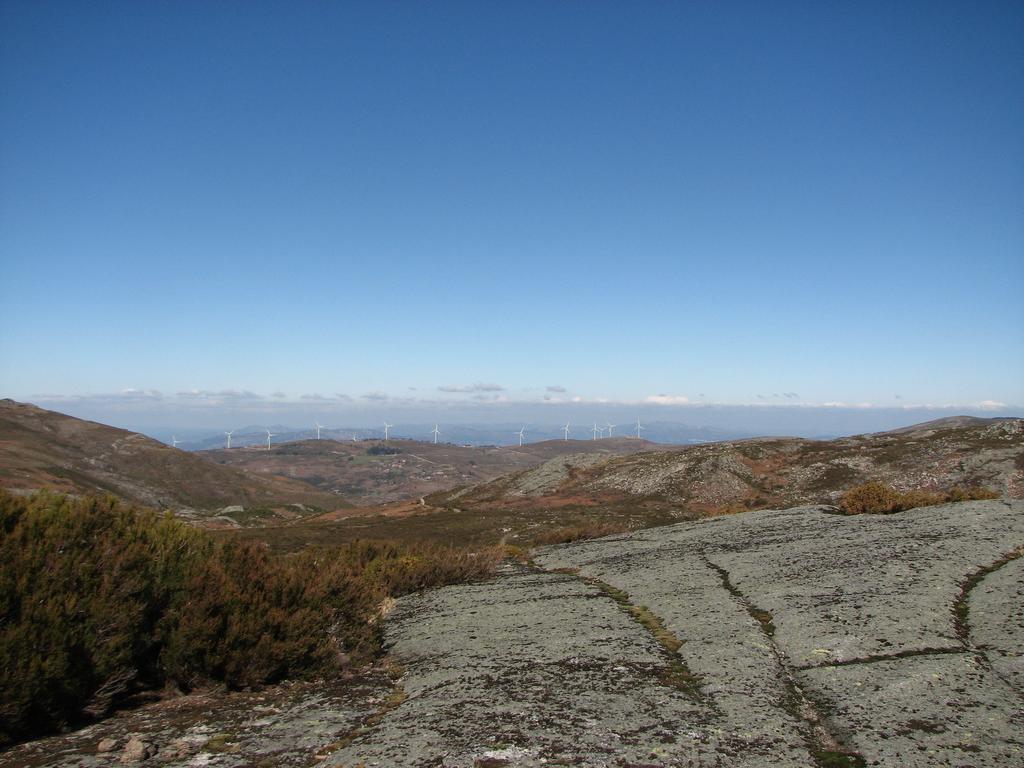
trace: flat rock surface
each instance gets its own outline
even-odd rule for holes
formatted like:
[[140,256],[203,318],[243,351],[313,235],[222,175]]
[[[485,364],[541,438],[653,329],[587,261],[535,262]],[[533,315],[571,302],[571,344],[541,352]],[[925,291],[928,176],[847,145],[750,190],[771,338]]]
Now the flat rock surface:
[[[0,767],[109,766],[127,764],[171,766],[447,766],[457,768],[512,766],[716,766],[721,768],[882,766],[983,768],[1024,766],[1024,501],[977,501],[919,509],[889,516],[844,517],[824,506],[753,512],[538,550],[530,565],[507,565],[488,582],[442,588],[399,600],[386,625],[392,667],[349,679],[282,686],[262,692],[188,696],[120,714],[89,728],[16,747],[0,755]],[[132,737],[146,745],[144,760],[127,761]]]
[[405,699],[325,760],[329,765],[436,765],[781,766],[836,765],[1017,767],[1024,764],[1024,692],[1021,687],[1022,619],[1024,501],[981,501],[917,509],[895,515],[845,517],[819,506],[756,512],[549,548],[536,555],[534,568],[511,567],[487,584],[452,587],[401,600],[388,624],[392,652],[406,668],[400,684]]

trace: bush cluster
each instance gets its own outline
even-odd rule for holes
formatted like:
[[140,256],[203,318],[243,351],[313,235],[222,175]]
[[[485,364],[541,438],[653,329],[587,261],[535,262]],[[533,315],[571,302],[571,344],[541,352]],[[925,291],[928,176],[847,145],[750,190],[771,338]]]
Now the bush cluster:
[[632,529],[626,524],[609,521],[597,521],[581,525],[562,527],[536,533],[531,540],[533,546],[541,546],[568,543],[575,541],[598,538],[615,534],[628,532]]
[[99,717],[124,698],[141,690],[172,686],[185,690],[209,683],[245,688],[328,671],[349,660],[367,660],[380,650],[380,627],[373,619],[382,600],[428,587],[476,578],[489,573],[500,558],[498,549],[472,553],[440,547],[411,547],[363,542],[289,556],[273,555],[261,544],[216,539],[171,517],[125,504],[112,497],[72,497],[48,493],[22,498],[0,491],[0,744],[45,733],[88,716]]
[[852,488],[842,495],[839,507],[847,515],[864,514],[890,514],[914,508],[951,502],[999,498],[999,494],[992,490],[977,486],[956,486],[946,491],[938,492],[920,490],[898,491],[883,483],[873,482]]

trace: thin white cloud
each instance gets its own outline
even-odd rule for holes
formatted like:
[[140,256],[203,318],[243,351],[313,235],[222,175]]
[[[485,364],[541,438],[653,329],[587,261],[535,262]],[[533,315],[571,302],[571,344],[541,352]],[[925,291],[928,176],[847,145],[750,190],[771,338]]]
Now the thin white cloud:
[[[649,395],[640,399],[560,394],[550,394],[548,386],[535,393],[519,392],[513,395],[497,385],[483,385],[444,389],[445,396],[424,396],[396,397],[378,389],[356,397],[341,393],[324,395],[316,392],[303,394],[291,400],[278,391],[266,396],[247,390],[209,390],[193,389],[166,396],[156,389],[127,388],[115,393],[83,395],[36,394],[27,399],[39,403],[95,404],[123,410],[132,409],[192,407],[206,411],[213,407],[247,410],[270,407],[280,411],[318,404],[322,407],[342,410],[386,404],[390,408],[452,408],[470,406],[483,409],[507,406],[540,406],[550,410],[554,405],[578,409],[585,406],[608,407],[655,407],[701,409],[710,408],[807,409],[861,410],[895,408],[902,410],[959,411],[964,413],[1004,411],[1019,407],[992,399],[963,403],[934,403],[900,400],[886,404],[843,400],[801,401],[796,392],[781,392],[763,399],[745,402],[692,399],[682,394],[661,393]],[[447,393],[458,388],[458,398]]]
[[163,400],[163,395],[159,390],[153,389],[149,389],[145,390],[132,388],[127,388],[122,390],[114,397],[124,400],[141,401]]
[[546,391],[550,393],[565,393],[568,391],[565,387],[558,385],[550,385],[546,387]]
[[500,392],[504,391],[504,387],[498,384],[490,383],[478,383],[467,385],[443,385],[438,387],[438,391],[449,393],[467,393],[490,392]]
[[511,402],[508,397],[500,394],[476,394],[471,399],[478,402],[497,403],[506,403]]
[[86,395],[64,395],[52,394],[32,395],[30,399],[36,402],[84,402],[107,403],[150,403],[165,400],[164,395],[157,389],[146,389],[126,388],[114,393],[102,393]]
[[183,391],[177,393],[177,397],[188,400],[221,402],[225,402],[229,401],[234,402],[243,401],[264,400],[263,396],[248,390],[240,390],[228,389],[216,391],[195,389]]
[[1007,404],[996,400],[984,400],[977,404],[980,410],[998,410],[1008,408]]
[[658,405],[685,405],[691,402],[688,397],[681,395],[657,394],[648,396],[642,401],[647,404]]

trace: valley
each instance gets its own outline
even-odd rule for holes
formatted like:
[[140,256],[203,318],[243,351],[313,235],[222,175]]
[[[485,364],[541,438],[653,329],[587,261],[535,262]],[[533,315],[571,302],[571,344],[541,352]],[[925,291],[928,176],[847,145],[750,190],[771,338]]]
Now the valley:
[[688,446],[659,446],[620,455],[593,452],[563,453],[529,469],[395,503],[361,507],[359,517],[345,512],[312,516],[297,524],[239,531],[238,536],[263,541],[283,552],[318,543],[340,543],[363,538],[437,542],[467,546],[502,544],[528,547],[554,533],[585,538],[588,529],[625,531],[764,508],[775,508],[810,503],[834,504],[844,491],[867,482],[883,482],[899,489],[943,489],[955,486],[984,486],[1010,498],[1024,498],[1024,420],[1012,419],[938,421],[903,430],[822,441],[787,438],[766,438]]
[[488,447],[461,446],[393,438],[387,441],[379,440],[344,441],[307,439],[283,444],[272,444],[268,450],[259,447],[207,450],[194,454],[214,463],[239,468],[261,476],[279,476],[306,482],[319,490],[339,495],[359,506],[372,506],[417,499],[429,494],[459,486],[476,484],[497,478],[508,473],[535,467],[556,457],[584,453],[609,457],[651,450],[657,444],[629,438],[617,438],[594,441],[568,440],[551,440],[518,446]]

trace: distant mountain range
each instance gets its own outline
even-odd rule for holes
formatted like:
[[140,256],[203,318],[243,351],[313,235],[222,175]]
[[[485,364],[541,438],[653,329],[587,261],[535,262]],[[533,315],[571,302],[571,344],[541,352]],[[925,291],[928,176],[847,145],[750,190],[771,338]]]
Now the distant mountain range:
[[[564,439],[563,425],[528,425],[508,423],[491,425],[440,424],[439,441],[464,446],[505,446],[518,445],[517,432],[525,426],[524,442],[531,443]],[[684,445],[752,437],[753,433],[694,426],[681,423],[658,421],[642,425],[641,437],[645,440],[656,443]],[[272,433],[271,444],[279,444],[314,438],[317,430],[280,425],[248,425],[233,430],[231,441],[233,448],[267,444],[267,429]],[[383,439],[385,429],[381,428],[322,428],[320,434],[321,438],[343,441]],[[389,437],[432,442],[434,424],[397,424],[389,429]],[[222,431],[179,443],[178,448],[193,451],[226,447],[227,437]],[[592,440],[594,424],[571,424],[569,435],[573,440]],[[612,437],[636,437],[635,423],[615,425],[611,431]],[[609,434],[606,423],[596,425],[602,429],[601,436],[606,439]]]
[[[439,513],[447,514],[453,535],[464,527],[467,514],[485,535],[494,526],[483,519],[496,516],[502,530],[537,523],[555,510],[566,519],[585,519],[611,511],[634,525],[712,514],[722,510],[833,501],[845,488],[875,479],[903,488],[942,488],[958,483],[979,483],[1012,497],[1024,497],[1024,420],[953,417],[894,431],[824,441],[782,437],[665,445],[631,437],[531,440],[554,430],[527,431],[523,446],[456,445],[443,439],[457,437],[481,442],[518,431],[505,426],[457,430],[448,427],[439,443],[395,437],[385,442],[366,431],[323,430],[319,440],[302,431],[276,433],[269,449],[255,426],[235,431],[232,448],[187,452],[135,433],[4,399],[0,403],[0,487],[22,492],[47,488],[72,493],[107,492],[211,525],[290,524],[308,518],[348,525],[352,515],[415,516],[424,526]],[[653,423],[648,432],[685,440],[711,440],[712,431]],[[367,518],[359,518],[360,536],[376,535]]]

